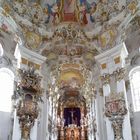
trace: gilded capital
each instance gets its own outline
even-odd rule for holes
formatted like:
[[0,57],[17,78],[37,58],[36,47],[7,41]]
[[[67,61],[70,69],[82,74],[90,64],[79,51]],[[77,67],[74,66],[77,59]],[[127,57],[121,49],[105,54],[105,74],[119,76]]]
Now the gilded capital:
[[122,81],[120,80],[124,79],[126,71],[124,68],[121,68],[113,72],[113,74],[115,77],[115,81],[117,82],[118,81]]
[[101,80],[103,85],[106,85],[110,83],[110,74],[106,74],[102,76],[101,75]]

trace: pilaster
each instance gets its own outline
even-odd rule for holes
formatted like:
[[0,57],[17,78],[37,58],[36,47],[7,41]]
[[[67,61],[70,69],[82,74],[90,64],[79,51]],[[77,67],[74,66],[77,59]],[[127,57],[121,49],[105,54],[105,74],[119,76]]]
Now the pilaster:
[[[127,57],[128,53],[127,51],[124,43],[122,43],[115,47],[97,56],[96,55],[96,60],[100,67],[101,78],[103,89],[103,94],[105,103],[104,106],[105,115],[104,119],[106,120],[107,136],[107,140],[113,140],[111,139],[120,140],[124,139],[131,140],[132,140],[131,129],[130,122],[130,118],[128,109],[125,83],[124,79],[125,77],[125,58]],[[127,132],[127,136],[126,134]]]

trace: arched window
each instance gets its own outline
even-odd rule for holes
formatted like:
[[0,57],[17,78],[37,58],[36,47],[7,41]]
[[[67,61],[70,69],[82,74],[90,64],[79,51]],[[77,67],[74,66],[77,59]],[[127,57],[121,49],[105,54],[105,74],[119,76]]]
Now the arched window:
[[133,69],[130,73],[130,77],[131,87],[132,97],[133,101],[134,111],[140,111],[140,67],[137,67]]
[[1,68],[0,71],[0,111],[9,112],[11,111],[11,97],[13,93],[13,89],[14,75],[12,71],[6,68]]

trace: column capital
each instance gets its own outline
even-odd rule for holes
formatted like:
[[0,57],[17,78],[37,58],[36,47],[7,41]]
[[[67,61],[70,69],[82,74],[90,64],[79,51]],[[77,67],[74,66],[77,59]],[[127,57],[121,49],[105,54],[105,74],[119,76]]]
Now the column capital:
[[124,79],[126,73],[126,69],[124,68],[121,68],[117,69],[117,70],[113,72],[113,74],[115,77],[115,81],[117,82],[118,81],[122,81],[120,80]]
[[111,84],[110,83],[110,74],[105,74],[101,76],[100,77],[103,85]]

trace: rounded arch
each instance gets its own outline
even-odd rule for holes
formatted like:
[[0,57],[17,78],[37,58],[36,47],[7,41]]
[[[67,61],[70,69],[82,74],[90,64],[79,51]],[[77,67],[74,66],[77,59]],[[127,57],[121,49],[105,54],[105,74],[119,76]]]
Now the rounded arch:
[[11,104],[12,106],[11,98],[12,94],[13,96],[14,86],[14,74],[10,69],[6,68],[0,68],[0,86],[1,84],[0,88],[1,92],[0,93],[0,111],[6,112],[10,112],[11,110]]
[[132,98],[133,107],[135,112],[138,111],[140,111],[140,66],[136,66],[138,67],[134,67],[129,73],[129,76],[131,88]]

